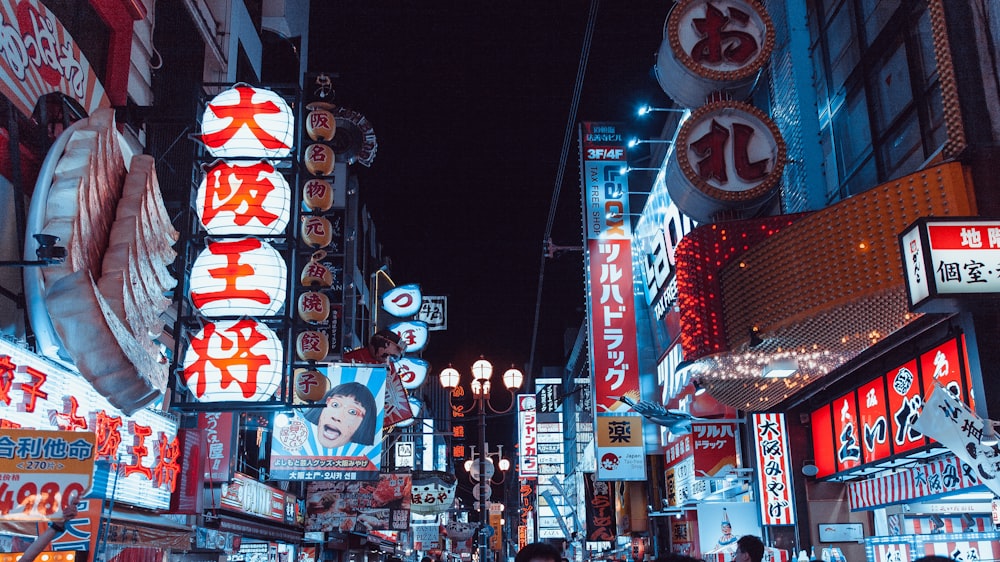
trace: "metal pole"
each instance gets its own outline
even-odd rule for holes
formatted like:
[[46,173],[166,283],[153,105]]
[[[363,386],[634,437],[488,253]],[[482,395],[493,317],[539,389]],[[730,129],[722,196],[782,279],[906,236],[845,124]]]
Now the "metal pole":
[[480,514],[480,526],[479,530],[480,550],[480,562],[487,562],[486,556],[487,552],[486,535],[485,531],[487,514],[487,499],[486,492],[487,488],[486,465],[486,448],[485,403],[487,396],[485,390],[479,398],[479,407],[478,411],[480,458],[479,456]]

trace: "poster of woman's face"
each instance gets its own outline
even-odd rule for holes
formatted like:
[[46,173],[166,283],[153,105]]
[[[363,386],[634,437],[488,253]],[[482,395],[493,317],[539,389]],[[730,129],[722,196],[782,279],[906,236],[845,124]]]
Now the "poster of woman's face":
[[367,365],[329,364],[316,369],[327,378],[327,390],[321,399],[303,408],[296,409],[285,424],[276,421],[272,442],[271,461],[272,478],[294,480],[330,479],[335,480],[363,480],[377,477],[381,451],[381,428],[383,424],[387,371],[384,365]]

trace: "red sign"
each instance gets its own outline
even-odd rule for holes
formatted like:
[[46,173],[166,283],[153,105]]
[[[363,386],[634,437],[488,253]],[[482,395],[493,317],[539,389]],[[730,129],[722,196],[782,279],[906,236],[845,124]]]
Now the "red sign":
[[757,462],[759,468],[758,495],[760,499],[761,521],[763,525],[795,525],[795,515],[791,482],[790,456],[785,415],[776,413],[764,414],[757,413],[752,416],[752,429],[755,439]]
[[837,466],[839,470],[844,470],[857,467],[861,464],[861,449],[858,428],[858,417],[854,393],[853,391],[833,402],[833,427],[836,437],[835,441]]
[[695,476],[714,476],[727,467],[735,468],[737,464],[738,449],[736,424],[715,422],[704,423],[698,422],[692,424],[692,432],[689,436],[693,443],[694,466]]
[[889,457],[891,453],[891,445],[890,426],[887,413],[887,402],[883,377],[865,384],[857,390],[858,406],[858,426],[862,450],[862,462],[867,463]]
[[920,447],[927,443],[924,437],[910,426],[917,417],[922,403],[922,395],[917,374],[917,360],[912,360],[887,373],[886,380],[888,387],[888,401],[890,425],[892,431],[893,449],[896,454]]
[[837,470],[835,458],[833,438],[834,434],[832,424],[831,405],[825,405],[811,414],[811,422],[815,461],[815,465],[818,470],[817,477],[822,477],[834,474]]
[[693,453],[692,434],[686,434],[677,437],[672,441],[666,445],[664,453],[664,469],[668,469],[691,457]]

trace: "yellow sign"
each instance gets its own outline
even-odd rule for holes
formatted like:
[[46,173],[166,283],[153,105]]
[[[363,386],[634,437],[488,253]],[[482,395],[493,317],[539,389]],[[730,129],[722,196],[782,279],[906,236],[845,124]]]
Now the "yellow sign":
[[64,508],[69,505],[70,498],[81,498],[90,490],[94,471],[94,460],[96,448],[96,435],[92,432],[51,431],[4,429],[0,431],[0,520],[18,520],[37,521],[59,519]]

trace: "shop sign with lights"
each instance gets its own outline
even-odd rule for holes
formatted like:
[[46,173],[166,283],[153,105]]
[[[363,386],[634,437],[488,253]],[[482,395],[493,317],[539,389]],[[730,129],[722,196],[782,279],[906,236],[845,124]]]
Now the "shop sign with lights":
[[184,384],[196,399],[203,401],[264,401],[271,397],[279,387],[283,370],[281,341],[272,329],[265,324],[249,318],[235,320],[223,320],[212,322],[205,322],[200,331],[191,337],[184,357],[183,376]]
[[[8,341],[0,339],[0,406],[5,410],[0,425],[4,435],[13,435],[8,431],[22,428],[80,432],[81,436],[94,435],[94,463],[91,497],[110,499],[134,506],[152,509],[167,509],[181,469],[180,448],[177,438],[178,421],[151,409],[141,409],[129,417],[115,408],[82,377],[44,360]],[[62,491],[71,491],[68,482]]]
[[394,323],[389,326],[389,330],[399,335],[402,341],[406,344],[405,348],[408,353],[422,351],[426,347],[429,337],[429,330],[427,324],[423,322],[414,320]]
[[776,413],[754,413],[752,417],[752,426],[758,470],[757,489],[762,525],[795,525],[795,509],[792,488],[792,480],[790,454],[785,415]]
[[239,84],[218,94],[209,102],[204,112],[201,125],[202,131],[200,138],[211,155],[220,158],[285,158],[291,153],[295,131],[294,126],[294,113],[282,97],[270,90]]
[[981,220],[977,218],[943,217],[925,217],[919,219],[902,233],[899,238],[908,292],[910,309],[919,312],[952,312],[972,309],[986,302],[995,304],[1000,293],[1000,220]]
[[856,470],[871,464],[893,458],[932,443],[911,426],[922,408],[922,399],[936,381],[974,408],[974,403],[971,398],[971,381],[967,368],[964,335],[946,341],[890,370],[882,376],[864,384],[811,413],[814,455],[819,478]]
[[538,446],[536,420],[536,395],[518,394],[517,401],[518,440],[520,449],[518,474],[521,479],[533,479],[538,477],[537,450]]
[[419,284],[407,284],[394,287],[383,294],[381,300],[383,309],[392,315],[398,318],[410,317],[415,315],[419,312],[422,301],[422,294]]
[[209,167],[199,185],[196,200],[196,209],[201,225],[209,235],[279,236],[284,234],[290,215],[291,189],[285,177],[268,161],[245,162],[220,160]]
[[32,521],[57,520],[61,518],[63,509],[70,505],[70,498],[81,498],[90,490],[96,449],[96,437],[93,432],[71,431],[49,431],[5,429],[0,437],[0,472],[4,477],[0,482],[0,519]]
[[394,363],[395,372],[399,377],[405,389],[410,390],[418,388],[425,381],[430,366],[428,362],[418,357],[405,356]]
[[658,53],[655,68],[658,82],[665,93],[682,106],[691,108],[699,106],[714,92],[724,91],[729,99],[744,99],[750,93],[759,73],[768,61],[774,46],[775,30],[770,18],[763,6],[750,0],[685,0],[676,4],[670,11],[665,27],[665,36]]
[[195,260],[190,273],[191,299],[196,309],[205,317],[214,318],[225,316],[247,315],[256,317],[277,315],[284,305],[287,280],[287,268],[285,260],[272,246],[255,238],[210,242]]

